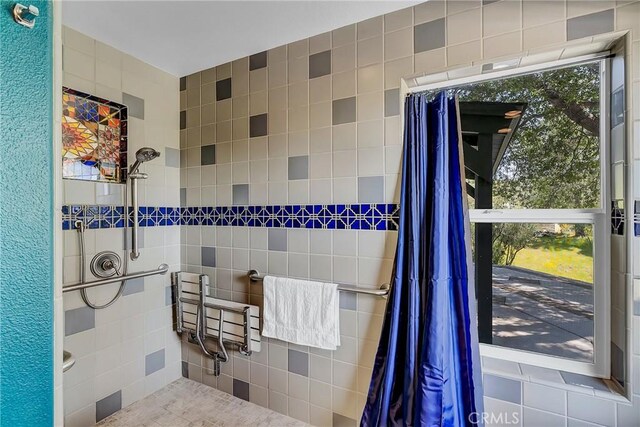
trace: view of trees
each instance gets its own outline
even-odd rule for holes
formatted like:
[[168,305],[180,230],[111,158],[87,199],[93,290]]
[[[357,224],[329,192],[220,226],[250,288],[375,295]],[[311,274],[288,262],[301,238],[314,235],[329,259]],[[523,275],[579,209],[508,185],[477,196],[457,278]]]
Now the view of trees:
[[[527,107],[494,177],[493,194],[493,207],[497,209],[504,208],[557,209],[570,208],[594,208],[600,205],[599,107],[600,93],[600,75],[599,64],[593,63],[468,85],[455,90],[461,101],[526,102]],[[534,239],[536,227],[528,224],[495,224],[493,237],[494,263],[511,265],[517,253]],[[590,226],[578,225],[566,232],[578,238],[590,234]]]

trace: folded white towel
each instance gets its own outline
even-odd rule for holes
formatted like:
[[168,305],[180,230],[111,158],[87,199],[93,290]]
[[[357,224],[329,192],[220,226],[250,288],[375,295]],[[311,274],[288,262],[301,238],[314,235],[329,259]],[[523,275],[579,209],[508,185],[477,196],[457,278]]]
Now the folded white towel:
[[270,276],[266,276],[263,281],[264,306],[262,335],[297,344],[331,350],[335,350],[340,344],[339,315],[339,292],[336,284],[309,281]]

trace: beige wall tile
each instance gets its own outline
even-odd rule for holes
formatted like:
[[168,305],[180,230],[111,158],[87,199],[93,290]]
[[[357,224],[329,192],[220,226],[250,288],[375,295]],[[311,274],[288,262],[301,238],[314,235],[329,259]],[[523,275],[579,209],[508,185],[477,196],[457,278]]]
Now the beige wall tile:
[[391,32],[402,28],[411,27],[413,24],[413,7],[409,7],[395,12],[390,13],[384,16],[384,32]]
[[640,19],[638,18],[640,15],[640,2],[635,2],[618,8],[616,12],[616,30],[631,30],[631,37],[633,41],[640,41]]
[[356,94],[356,70],[352,70],[341,73],[333,75],[332,87],[333,93],[333,99],[339,99],[348,97],[352,96]]
[[482,1],[474,0],[460,0],[456,1],[446,1],[446,7],[447,15],[451,15],[471,9],[480,7],[482,5]]
[[453,15],[449,15],[447,18],[447,45],[453,45],[471,41],[481,38],[482,34],[481,26],[482,22],[481,18],[482,14],[482,8],[475,8]]
[[383,82],[383,68],[382,64],[378,64],[366,67],[357,69],[357,92],[360,93],[370,92],[379,90],[382,86]]
[[566,23],[563,21],[535,27],[529,28],[523,31],[523,49],[528,50],[564,42],[566,41]]
[[288,92],[288,98],[289,108],[301,106],[305,106],[309,104],[308,91],[308,80],[306,80],[301,82],[289,85]]
[[384,41],[384,60],[386,61],[409,56],[413,53],[413,27],[402,29],[397,31],[385,34]]
[[331,49],[331,32],[327,32],[310,38],[309,41],[309,54],[317,53]]
[[480,41],[475,41],[473,42],[467,43],[447,48],[447,62],[448,66],[452,66],[464,64],[468,64],[481,58],[481,45]]
[[[424,73],[432,73],[443,70],[446,66],[446,47],[420,53],[415,55],[415,74]],[[408,73],[405,77],[410,75]]]
[[385,81],[384,89],[388,89],[400,87],[401,78],[414,74],[413,61],[413,57],[407,57],[405,58],[399,59],[392,61],[386,62],[384,66],[385,67],[384,71],[385,71],[384,77]]
[[275,48],[268,50],[268,66],[275,63],[287,60],[287,46],[286,45]]
[[331,75],[321,77],[309,80],[309,102],[314,103],[331,100]]
[[356,64],[356,43],[351,43],[332,49],[332,72],[336,73],[348,70],[355,68]]
[[483,7],[483,34],[485,37],[513,31],[520,29],[521,25],[521,9],[522,5],[520,0],[510,0],[508,1],[499,1]]
[[383,31],[383,16],[379,16],[358,23],[356,24],[357,30],[357,39],[362,40],[373,37],[382,35]]
[[[232,99],[232,117],[234,118],[247,117],[249,114],[249,95],[244,95]],[[205,106],[202,107],[203,113],[204,117],[204,110]],[[264,107],[266,110],[266,101]],[[214,107],[215,107],[215,104],[210,104]],[[266,94],[266,91],[262,92]]]
[[384,133],[383,128],[384,124],[383,120],[376,120],[372,121],[360,122],[357,125],[357,144],[358,148],[373,147],[382,146],[383,144]]
[[414,6],[414,24],[417,25],[421,23],[432,21],[441,18],[445,17],[446,13],[446,2],[437,0],[431,0]]
[[322,128],[324,127],[331,126],[332,122],[332,107],[331,102],[320,102],[322,103],[310,104],[309,107],[309,128],[312,129]]
[[332,127],[332,147],[333,151],[356,149],[356,123],[349,123]]
[[595,0],[587,1],[567,1],[567,18],[570,18],[597,12],[612,8],[616,6],[616,1],[611,0],[599,1]]
[[250,92],[255,92],[262,91],[267,89],[267,67],[259,69],[250,71],[249,74],[249,86]]
[[308,130],[309,128],[308,112],[309,108],[307,106],[303,107],[298,107],[294,109],[288,109],[288,127],[289,131],[295,131]]
[[[253,116],[258,114],[267,113],[268,111],[267,98],[268,100],[267,91],[252,93],[249,97],[249,115]],[[234,115],[235,113],[235,105],[234,107]]]
[[288,54],[288,58],[290,62],[293,59],[298,58],[309,55],[309,39],[304,39],[293,43],[291,43],[287,46]]
[[288,83],[295,83],[304,81],[308,80],[308,57],[304,56],[288,60]]
[[216,72],[217,80],[222,80],[231,77],[231,63],[230,62],[216,66]]
[[287,75],[288,67],[288,63],[285,61],[274,63],[269,63],[268,68],[268,78],[269,88],[279,87],[287,84],[288,80]]
[[360,67],[382,62],[383,56],[383,39],[381,35],[361,41],[359,41],[357,45],[357,66]]
[[285,86],[269,90],[268,95],[268,107],[270,111],[288,108],[288,88]]
[[317,153],[330,152],[332,149],[332,129],[330,126],[324,128],[314,129],[310,130],[309,137],[309,147],[310,153]]
[[276,110],[269,110],[268,117],[268,128],[270,133],[278,134],[283,133],[287,131],[287,110],[283,109]]
[[383,92],[371,92],[373,93],[362,94],[357,96],[357,117],[358,121],[372,120],[381,119],[383,116]]
[[494,58],[509,55],[522,51],[521,45],[522,33],[518,31],[510,33],[504,34],[497,36],[485,38],[483,42],[484,58]]
[[332,43],[334,48],[345,44],[352,43],[356,42],[356,24],[346,26],[342,27],[333,31],[332,32]]
[[566,14],[566,5],[564,1],[552,0],[523,0],[523,26],[526,28],[540,25],[564,19]]

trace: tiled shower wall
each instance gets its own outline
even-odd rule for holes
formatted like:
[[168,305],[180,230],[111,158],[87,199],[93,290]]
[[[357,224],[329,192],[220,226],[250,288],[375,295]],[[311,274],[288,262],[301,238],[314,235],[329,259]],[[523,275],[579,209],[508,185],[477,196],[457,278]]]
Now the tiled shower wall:
[[[128,282],[122,297],[109,308],[95,311],[84,304],[78,291],[64,293],[64,348],[72,353],[78,362],[63,376],[65,425],[86,427],[162,387],[180,376],[180,343],[172,329],[172,319],[169,275],[149,277]],[[140,206],[177,206],[179,202],[179,166],[178,79],[69,28],[63,28],[63,84],[70,88],[128,105],[129,161],[135,160],[134,153],[143,146],[153,147],[162,153],[161,157],[142,165],[141,170],[149,174],[149,179],[140,183]],[[169,264],[172,272],[179,269],[180,251],[179,226],[147,227],[141,229],[141,257],[129,265],[129,272],[154,269],[161,263]],[[64,205],[123,205],[123,185],[63,180]],[[87,265],[96,253],[106,250],[114,250],[125,260],[123,228],[111,229],[90,229],[86,230],[87,279],[94,279]],[[64,231],[63,283],[68,285],[79,281],[79,254],[78,233],[73,230]],[[100,305],[106,302],[117,292],[118,284],[88,290],[89,299]]]
[[[401,78],[437,72],[500,58],[550,50],[566,42],[627,29],[627,118],[627,142],[640,159],[640,2],[528,1],[497,1],[432,1],[195,73],[180,80],[181,206],[202,206],[391,203],[399,200],[398,182],[401,150],[400,95]],[[235,353],[218,379],[208,374],[207,362],[196,347],[183,344],[183,374],[241,397],[316,425],[356,425],[365,400],[384,307],[382,299],[341,294],[341,348],[333,353],[269,340],[261,352],[247,358]],[[261,286],[249,284],[245,273],[250,267],[275,275],[317,279],[373,287],[389,280],[396,235],[393,231],[214,226],[191,225],[182,227],[182,269],[209,274],[219,297],[261,305]],[[625,365],[626,387],[635,405],[620,398],[616,400],[604,384],[580,376],[490,359],[485,360],[486,409],[495,413],[516,412],[518,419],[509,419],[513,425],[575,425],[581,424],[630,426],[640,424],[640,280],[635,279],[635,294],[629,280],[612,283],[618,295],[635,295],[634,315],[623,310],[613,320],[626,339],[618,339]],[[640,162],[636,160],[632,171],[636,198],[640,200]],[[635,237],[635,275],[639,278],[640,237]],[[632,242],[631,227],[627,227],[626,242]],[[631,209],[627,209],[627,224],[632,222]],[[624,247],[617,256],[626,257]]]

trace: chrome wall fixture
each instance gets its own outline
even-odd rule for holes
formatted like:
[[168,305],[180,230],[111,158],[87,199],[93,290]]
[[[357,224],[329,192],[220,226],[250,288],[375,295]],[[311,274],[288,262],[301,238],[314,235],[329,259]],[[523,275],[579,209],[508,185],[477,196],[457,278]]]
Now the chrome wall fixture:
[[23,4],[15,3],[13,10],[13,14],[15,22],[30,29],[34,28],[35,24],[35,18],[39,16],[39,9],[35,6],[31,5],[27,6],[21,5]]
[[141,164],[154,159],[160,156],[160,152],[152,148],[147,147],[143,147],[136,152],[136,160],[132,165],[129,171],[127,179],[131,181],[131,191],[133,215],[132,240],[130,256],[131,260],[136,260],[140,254],[138,248],[139,207],[138,200],[138,179],[147,179],[149,175],[138,171]]
[[[220,372],[220,364],[228,361],[229,357],[225,343],[236,345],[241,354],[248,356],[254,351],[260,351],[259,312],[259,307],[207,297],[209,282],[209,276],[183,272],[174,272],[171,277],[172,285],[176,298],[175,310],[176,316],[176,333],[188,332],[188,341],[198,344],[205,356],[213,360],[213,375],[218,376]],[[216,339],[217,351],[210,350],[205,343],[208,338]]]
[[[379,289],[371,289],[359,287],[348,285],[342,285],[338,285],[338,290],[341,291],[376,296],[385,298],[388,296],[390,289],[390,285],[386,284],[381,285]],[[247,274],[251,282],[263,281],[265,275],[261,275],[258,271],[252,268]]]

